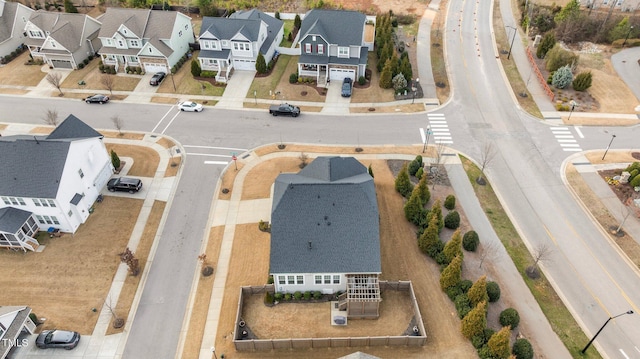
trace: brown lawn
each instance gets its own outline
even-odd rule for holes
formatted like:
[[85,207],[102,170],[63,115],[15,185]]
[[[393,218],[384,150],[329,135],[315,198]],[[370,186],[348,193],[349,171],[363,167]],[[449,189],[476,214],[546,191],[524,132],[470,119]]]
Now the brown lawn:
[[[114,75],[109,75],[101,73],[98,67],[100,63],[100,58],[94,58],[89,64],[82,69],[72,71],[62,83],[62,88],[77,89],[93,89],[99,92],[106,93],[110,93],[106,86],[102,82],[104,77],[110,76],[114,76],[112,88],[113,91],[133,91],[141,78],[141,76],[126,75],[122,74]],[[85,82],[85,85],[78,84],[81,80]]]
[[46,74],[41,71],[42,65],[24,65],[29,59],[29,51],[26,51],[8,64],[0,68],[0,84],[6,85],[23,86],[37,86],[41,80],[45,78]]
[[104,130],[99,132],[107,138],[129,139],[127,140],[143,140],[144,136],[145,135],[140,133],[124,132],[120,133],[116,131],[104,131]]
[[269,198],[272,186],[277,176],[281,173],[296,173],[300,171],[300,167],[299,166],[301,161],[297,158],[285,157],[287,158],[275,159],[262,162],[252,169],[252,174],[250,178],[259,178],[257,177],[253,177],[253,173],[259,173],[264,177],[259,177],[260,181],[250,180],[245,180],[243,184],[242,195],[242,200],[247,200],[265,198]]
[[160,158],[157,152],[145,146],[126,145],[107,143],[105,145],[109,153],[112,149],[117,153],[119,157],[132,157],[134,161],[132,166],[128,173],[129,176],[149,177],[153,177],[157,169]]
[[389,102],[394,101],[393,89],[383,89],[379,87],[379,75],[376,64],[377,61],[375,52],[369,52],[367,67],[371,70],[372,73],[369,86],[365,88],[354,87],[351,99],[351,103],[371,103],[371,107],[375,107],[377,112],[380,108],[375,105],[382,102]]
[[93,312],[92,308],[101,308],[106,297],[116,270],[120,262],[118,254],[125,249],[143,202],[136,199],[106,196],[102,203],[96,203],[94,212],[74,235],[65,234],[61,237],[50,239],[46,236],[40,243],[46,247],[42,252],[17,252],[6,250],[0,251],[0,268],[4,274],[0,280],[0,288],[12,288],[0,292],[0,302],[4,305],[29,305],[38,318],[47,318],[42,329],[61,328],[75,330],[84,335],[92,332],[99,314]]

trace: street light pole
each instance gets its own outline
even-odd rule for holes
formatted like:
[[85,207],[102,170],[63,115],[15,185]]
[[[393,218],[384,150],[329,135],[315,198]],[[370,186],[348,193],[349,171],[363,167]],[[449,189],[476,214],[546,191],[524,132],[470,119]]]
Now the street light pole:
[[611,145],[616,136],[617,135],[613,134],[611,140],[608,145],[606,149],[602,158],[602,160],[604,160]]
[[510,26],[505,26],[512,29],[514,30],[514,31],[510,46],[507,59],[510,59],[510,56],[515,39],[516,34],[517,32],[517,28]]
[[422,153],[425,153],[426,149],[428,145],[429,139],[430,134],[432,133],[430,128],[428,126],[425,132],[426,138],[426,139],[424,144]]
[[626,36],[624,42],[623,40],[622,48],[624,48],[627,41],[634,27],[632,26],[630,26],[630,28]]
[[575,108],[575,107],[577,104],[573,99],[570,103],[570,112],[569,116],[567,120],[567,122],[569,122],[572,114]]
[[631,314],[635,313],[631,310],[628,311],[612,317],[609,317],[602,326],[596,333],[593,337],[587,344],[581,352],[583,354],[585,354],[586,350],[590,347],[593,342],[597,337],[600,333],[611,320],[626,314]]

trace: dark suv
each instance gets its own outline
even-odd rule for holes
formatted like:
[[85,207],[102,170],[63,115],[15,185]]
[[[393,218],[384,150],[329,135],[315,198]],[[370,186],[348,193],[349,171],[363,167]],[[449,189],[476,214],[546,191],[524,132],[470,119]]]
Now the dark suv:
[[142,181],[134,178],[121,177],[117,178],[110,179],[107,185],[107,189],[112,192],[119,191],[127,191],[130,193],[134,193],[139,191],[142,187]]
[[347,77],[343,79],[342,90],[341,96],[344,97],[350,97],[352,93],[352,79]]
[[155,74],[154,74],[151,79],[150,81],[150,85],[154,86],[158,86],[164,79],[166,75],[167,74],[163,72],[159,72]]

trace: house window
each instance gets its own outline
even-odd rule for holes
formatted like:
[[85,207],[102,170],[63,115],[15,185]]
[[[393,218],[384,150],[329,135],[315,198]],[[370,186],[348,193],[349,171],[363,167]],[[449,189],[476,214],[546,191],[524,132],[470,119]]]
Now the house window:
[[293,275],[289,275],[288,277],[287,275],[287,284],[295,284],[294,277]]
[[188,30],[188,24],[185,25],[185,30]]
[[322,284],[322,276],[320,275],[315,275],[315,284]]
[[113,40],[111,39],[106,39],[106,45],[109,46],[113,46]]
[[73,213],[70,209],[68,212],[68,217],[72,217]]
[[39,199],[32,199],[33,202],[35,206],[39,207],[42,206]]
[[249,51],[250,49],[250,47],[248,43],[242,43],[234,42],[234,49],[240,51]]
[[45,224],[45,222],[42,216],[38,215],[36,215],[36,219],[37,219],[39,223],[44,224]]
[[152,48],[149,48],[149,53],[152,53],[153,49],[152,51]]
[[312,45],[310,43],[306,43],[305,46],[305,53],[311,53],[312,51]]
[[349,48],[347,47],[339,47],[338,50],[338,57],[348,57],[349,55]]
[[340,284],[340,275],[333,275],[333,284]]
[[222,46],[228,46],[228,41],[227,40],[223,40],[222,42]]
[[47,224],[53,224],[53,222],[52,222],[50,217],[48,216],[44,216],[44,219]]
[[318,44],[317,50],[318,54],[322,55],[323,53],[324,55],[324,45],[322,44]]
[[119,39],[118,42],[118,46],[120,47],[124,47],[124,43],[123,41]]
[[81,178],[85,177],[84,176],[84,174],[81,168],[80,170],[79,168],[78,173],[80,177]]
[[316,35],[312,36],[312,41],[314,41],[315,43],[316,39],[316,36],[314,36]]
[[2,199],[5,205],[9,205],[11,204],[9,198],[7,197],[2,197]]
[[56,48],[57,46],[56,47],[56,42],[52,40],[50,43],[51,45],[51,47]]
[[18,205],[18,202],[16,198],[14,197],[10,197],[11,204],[14,205]]
[[202,44],[204,49],[211,49],[211,43],[208,41],[203,41],[203,43]]
[[178,33],[179,37],[183,36],[182,35],[182,31],[181,29]]
[[17,199],[21,206],[22,205],[26,205],[26,204],[23,198],[17,198]]
[[54,224],[58,225],[60,224],[57,218],[58,217],[52,216],[51,217],[51,218],[54,223]]
[[324,275],[324,284],[331,284],[331,275]]
[[43,36],[41,31],[35,31],[31,30],[30,32],[29,30],[29,33],[31,37],[42,38]]
[[213,50],[218,50],[217,42],[215,41],[214,41],[210,43],[212,51]]
[[285,285],[286,283],[286,277],[281,275],[282,276],[278,276],[278,283],[281,285]]
[[130,40],[131,46],[134,47],[139,47],[140,45],[139,46],[139,41],[137,40]]
[[49,199],[45,201],[48,201],[50,207],[56,207],[55,202],[54,200]]
[[301,285],[305,284],[304,283],[304,277],[301,275],[297,275],[296,278],[296,284]]

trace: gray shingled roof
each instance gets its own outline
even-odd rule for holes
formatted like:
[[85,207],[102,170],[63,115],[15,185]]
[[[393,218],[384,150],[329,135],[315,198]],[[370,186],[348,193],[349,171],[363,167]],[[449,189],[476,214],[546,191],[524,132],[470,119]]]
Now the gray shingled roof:
[[301,24],[300,39],[302,39],[308,35],[320,35],[330,44],[336,44],[340,46],[357,45],[362,45],[363,41],[363,29],[367,17],[363,14],[355,11],[337,10],[324,10],[314,9],[307,12]]
[[280,30],[284,26],[284,22],[261,11],[256,9],[244,11],[238,11],[232,14],[229,18],[246,19],[257,19],[261,20],[265,22],[267,26],[267,37],[261,47],[260,50],[261,53],[265,54],[271,46]]
[[10,2],[6,2],[2,1],[4,2],[0,2],[0,6],[3,6],[2,15],[0,18],[0,42],[3,42],[11,38],[12,36],[13,27],[15,22],[15,17],[19,3]]
[[224,49],[220,50],[200,50],[198,57],[205,58],[224,59],[228,59],[231,50],[229,49]]
[[85,40],[83,37],[84,26],[88,16],[84,14],[48,12],[43,10],[39,10],[31,14],[29,21],[45,32],[49,31],[49,36],[59,43],[70,52],[74,52],[81,47]]
[[[3,335],[4,338],[8,338],[12,339],[17,338],[19,334],[23,327],[24,323],[31,312],[31,310],[29,307],[7,306],[2,306],[0,309],[0,316],[14,312],[18,311],[16,316]],[[12,347],[11,341],[6,341],[2,340],[4,341],[0,341],[0,358],[4,358],[8,353]]]
[[119,29],[123,24],[139,38],[142,38],[146,23],[152,10],[144,9],[118,8],[108,7],[105,13],[100,18],[102,25],[98,36],[100,37],[111,38]]
[[272,214],[270,268],[270,273],[381,273],[379,226],[379,216],[374,184],[365,167],[352,157],[319,157],[297,174],[280,174],[275,181]]
[[16,233],[20,228],[27,220],[31,216],[31,212],[25,211],[17,208],[11,207],[0,208],[0,231],[10,233]]
[[230,40],[234,36],[239,33],[246,37],[250,41],[257,41],[259,33],[261,21],[253,19],[237,19],[213,17],[203,17],[200,35],[201,36],[207,32],[210,33],[218,39]]
[[168,40],[171,38],[172,32],[178,12],[174,11],[152,10],[148,10],[150,11],[149,19],[145,28],[143,37],[150,39],[154,38]]
[[77,139],[98,137],[102,138],[104,136],[73,115],[71,114],[46,137],[47,140],[64,139]]

